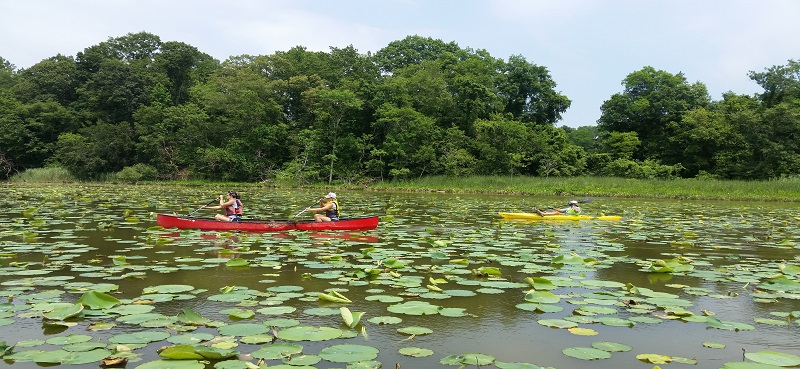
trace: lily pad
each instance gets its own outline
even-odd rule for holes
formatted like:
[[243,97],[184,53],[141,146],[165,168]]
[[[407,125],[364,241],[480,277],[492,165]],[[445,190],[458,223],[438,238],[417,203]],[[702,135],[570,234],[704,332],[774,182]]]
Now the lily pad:
[[399,328],[398,327],[397,332],[411,335],[424,335],[429,334],[434,332],[430,329],[425,327],[415,326],[409,326],[411,327],[407,327]]
[[746,358],[759,363],[781,366],[782,367],[791,367],[800,365],[800,357],[793,355],[770,350],[761,350],[763,351],[745,353]]
[[354,362],[372,360],[376,358],[380,350],[371,346],[351,344],[342,344],[324,348],[320,351],[319,356],[328,361],[342,363],[350,363]]
[[611,357],[611,353],[601,350],[595,348],[587,347],[571,347],[561,350],[565,355],[571,357],[584,360],[591,360],[606,359]]
[[195,360],[157,360],[149,362],[136,366],[136,369],[205,369],[205,364]]
[[260,334],[268,332],[270,329],[269,327],[263,324],[251,323],[243,323],[239,324],[232,324],[224,326],[218,328],[219,333],[224,335],[235,336],[246,336]]
[[624,344],[613,342],[603,341],[598,342],[593,342],[591,347],[601,350],[609,352],[626,352],[632,350],[632,347]]
[[666,364],[671,362],[672,358],[668,356],[664,355],[654,354],[640,354],[635,357],[642,361],[648,362],[654,364]]
[[342,336],[342,330],[336,328],[326,327],[296,326],[280,330],[277,337],[287,341],[321,341],[335,339]]
[[391,305],[387,307],[387,310],[394,313],[412,315],[433,315],[438,314],[439,310],[439,306],[430,304],[430,303],[423,301],[413,300],[402,303]]
[[560,319],[542,319],[537,321],[538,324],[549,327],[554,328],[565,329],[577,327],[578,325],[577,323],[568,321]]
[[559,297],[551,292],[547,291],[537,291],[533,290],[526,293],[524,299],[529,302],[535,303],[548,304],[554,304],[560,301]]
[[281,359],[288,356],[301,353],[303,348],[300,345],[288,343],[278,343],[270,345],[265,345],[250,355],[255,358],[268,360],[271,359]]
[[401,355],[413,357],[425,357],[433,355],[434,353],[432,350],[423,348],[413,347],[404,347],[397,350]]

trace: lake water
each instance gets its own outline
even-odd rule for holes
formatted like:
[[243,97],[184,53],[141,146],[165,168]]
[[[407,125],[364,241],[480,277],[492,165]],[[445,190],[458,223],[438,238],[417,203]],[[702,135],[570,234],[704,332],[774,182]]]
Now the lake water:
[[[380,215],[382,221],[376,230],[359,233],[311,233],[249,234],[164,230],[154,226],[157,212],[212,217],[213,210],[194,211],[229,189],[241,193],[246,217],[287,219],[313,203],[323,192],[244,188],[208,188],[177,186],[69,185],[54,186],[2,184],[4,212],[0,216],[0,290],[10,301],[0,307],[0,338],[17,353],[30,350],[32,356],[65,348],[68,337],[84,336],[113,348],[122,334],[147,331],[168,332],[170,339],[135,346],[128,369],[159,359],[157,348],[173,345],[174,337],[202,333],[216,337],[216,346],[234,349],[253,364],[259,359],[246,356],[268,346],[287,342],[302,345],[302,354],[317,356],[332,346],[346,344],[374,347],[383,368],[431,368],[452,366],[440,363],[445,357],[472,354],[495,358],[498,367],[607,368],[651,368],[657,365],[636,355],[662,355],[674,361],[666,367],[696,364],[697,368],[720,368],[727,362],[749,361],[742,355],[767,350],[800,356],[797,319],[800,315],[798,204],[680,201],[578,197],[588,215],[623,215],[622,221],[530,222],[502,220],[497,211],[514,212],[565,204],[570,198],[539,198],[520,196],[389,193],[338,191],[343,216]],[[298,326],[341,328],[346,337],[319,341],[278,339],[271,343],[255,343],[227,325],[275,323],[274,319],[293,319]],[[63,323],[42,317],[49,304],[75,303],[87,290],[100,288],[120,301],[119,306],[151,306],[150,316],[88,309]],[[628,348],[594,360],[573,357],[594,354],[607,341]],[[175,318],[185,309],[193,310],[213,323],[195,326]],[[354,330],[344,326],[339,307],[365,313]],[[318,294],[336,290],[353,302],[346,305],[319,301]],[[423,302],[438,307],[431,315],[420,315],[408,302]],[[5,360],[13,369],[42,367],[31,360]],[[324,359],[309,367],[342,368],[348,364]],[[253,311],[253,318],[232,318],[231,309]],[[410,326],[428,328],[429,334],[401,333]],[[228,267],[229,259],[245,259],[247,267]],[[99,363],[92,363],[62,366],[94,368]],[[107,329],[93,329],[98,322],[114,325]],[[279,365],[282,360],[266,359],[268,366]],[[280,325],[264,334],[290,329]]]

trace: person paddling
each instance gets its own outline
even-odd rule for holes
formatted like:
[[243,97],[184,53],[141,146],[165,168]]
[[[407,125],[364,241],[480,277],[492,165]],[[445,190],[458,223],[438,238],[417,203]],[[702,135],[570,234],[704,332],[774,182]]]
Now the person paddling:
[[225,214],[216,214],[215,219],[220,221],[233,222],[237,222],[241,221],[242,211],[243,205],[240,199],[240,195],[234,191],[228,191],[226,199],[224,194],[219,196],[219,206],[207,206],[204,208],[213,209],[225,209]]
[[579,215],[582,210],[578,205],[578,201],[573,200],[569,202],[567,207],[562,209],[554,208],[549,211],[542,211],[534,207],[534,211],[541,216],[560,215]]
[[320,208],[312,208],[310,207],[306,210],[313,212],[324,212],[324,214],[314,214],[314,218],[316,222],[322,222],[339,221],[339,206],[336,194],[332,192],[324,196],[324,198],[320,200]]

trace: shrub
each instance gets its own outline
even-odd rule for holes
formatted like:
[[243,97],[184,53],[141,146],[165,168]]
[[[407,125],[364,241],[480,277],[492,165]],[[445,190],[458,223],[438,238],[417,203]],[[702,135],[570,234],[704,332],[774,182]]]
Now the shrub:
[[677,164],[672,166],[664,165],[652,160],[646,160],[642,162],[626,159],[616,159],[609,163],[603,170],[602,175],[609,176],[642,179],[669,179],[678,178],[678,175],[683,168],[682,164]]
[[114,175],[115,179],[124,182],[134,183],[139,181],[146,180],[152,180],[156,179],[157,174],[157,170],[153,167],[149,165],[139,163],[132,166],[125,167]]

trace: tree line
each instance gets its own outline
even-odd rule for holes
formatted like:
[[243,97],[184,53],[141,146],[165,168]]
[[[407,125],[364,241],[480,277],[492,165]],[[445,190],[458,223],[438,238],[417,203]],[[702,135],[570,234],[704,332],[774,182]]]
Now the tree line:
[[800,65],[797,61],[748,74],[765,91],[749,97],[728,91],[719,102],[711,99],[704,84],[647,66],[624,77],[622,90],[603,103],[597,124],[574,128],[556,126],[572,102],[558,90],[546,67],[531,63],[519,54],[500,60],[484,50],[459,47],[456,43],[413,35],[393,42],[375,53],[362,54],[351,46],[314,53],[301,46],[269,55],[240,55],[219,61],[185,42],[163,41],[157,36],[143,31],[109,39],[72,56],[56,55],[21,70],[0,56],[0,179],[34,168],[61,167],[81,179],[96,179],[116,173],[143,179],[202,179],[240,181],[287,179],[303,182],[330,182],[357,183],[438,175],[616,176],[634,178],[675,178],[766,179],[796,175],[800,170]]

